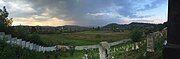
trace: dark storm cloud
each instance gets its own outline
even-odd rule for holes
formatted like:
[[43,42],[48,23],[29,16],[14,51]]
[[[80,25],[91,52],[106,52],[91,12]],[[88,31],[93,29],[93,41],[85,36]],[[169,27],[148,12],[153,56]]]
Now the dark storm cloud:
[[[139,11],[149,10],[154,8],[158,7],[158,5],[163,3],[162,0],[156,0],[148,4],[143,5],[143,8],[139,7],[136,6],[140,4],[141,4],[147,0],[144,0],[111,0],[23,0],[27,3],[25,4],[29,4],[36,12],[32,14],[33,13],[27,13],[28,15],[30,14],[39,16],[43,16],[44,13],[47,13],[46,17],[47,16],[52,17],[56,17],[65,21],[73,21],[76,23],[74,24],[82,25],[86,24],[87,25],[102,25],[106,24],[110,22],[118,22],[121,17],[138,18],[150,17],[151,15],[140,16],[136,14]],[[90,14],[95,14],[97,13],[112,13],[105,17],[97,18],[92,15],[87,15]],[[25,14],[20,14],[23,15]],[[114,17],[109,17],[112,16]],[[114,13],[116,14],[113,14]]]

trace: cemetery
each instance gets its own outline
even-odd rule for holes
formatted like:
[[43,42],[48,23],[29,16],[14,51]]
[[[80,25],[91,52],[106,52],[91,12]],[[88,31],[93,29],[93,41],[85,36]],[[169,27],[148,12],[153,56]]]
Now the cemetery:
[[[160,24],[135,22],[131,21],[131,23],[126,24],[122,24],[112,23],[101,26],[94,26],[94,27],[89,25],[89,27],[74,25],[51,26],[49,26],[53,24],[47,22],[48,26],[43,26],[39,25],[34,26],[24,25],[12,25],[13,21],[18,22],[12,18],[9,18],[9,14],[13,14],[7,11],[5,6],[3,6],[3,9],[0,9],[0,59],[160,59],[172,57],[173,56],[169,54],[179,54],[176,52],[170,53],[174,48],[176,51],[178,45],[178,41],[180,41],[176,39],[179,38],[177,33],[173,32],[178,29],[173,26],[178,24],[177,23],[172,21],[171,19],[170,23],[169,21],[167,26],[167,22],[161,23]],[[115,16],[114,14],[108,13],[103,13],[95,14],[87,13],[87,15],[95,16],[99,17],[101,15],[106,15],[110,16],[111,15]],[[31,18],[31,20],[36,18],[46,16],[50,14],[48,13],[44,13],[40,15],[36,15]],[[172,10],[176,11],[174,7],[174,9],[168,8],[171,10],[167,12],[172,14],[169,15],[174,15],[172,12]],[[59,21],[58,17],[54,17],[50,22],[54,21],[58,19]],[[52,11],[48,9],[44,12],[52,12]],[[177,19],[170,16],[169,16],[168,14],[169,18]],[[172,3],[174,2],[170,1],[171,5],[170,7],[172,7]],[[67,16],[62,15],[59,17],[64,16],[62,18]],[[174,41],[170,41],[173,37]],[[35,22],[35,24],[41,24],[36,22]],[[41,22],[47,23],[45,22],[38,20]],[[79,14],[77,13],[77,15],[81,15]],[[43,18],[47,18],[49,17],[45,17]],[[64,20],[62,20],[62,24]],[[71,24],[75,24],[77,23],[73,23]],[[116,16],[119,17],[120,15]],[[9,11],[12,12],[12,10]],[[64,24],[66,23],[65,21]]]

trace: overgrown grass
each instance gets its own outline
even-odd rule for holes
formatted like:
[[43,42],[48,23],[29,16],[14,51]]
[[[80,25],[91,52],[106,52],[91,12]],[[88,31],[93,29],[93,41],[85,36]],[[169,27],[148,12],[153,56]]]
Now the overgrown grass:
[[99,44],[99,42],[104,41],[110,42],[119,41],[123,39],[126,39],[130,36],[128,35],[129,33],[128,31],[124,32],[113,32],[97,31],[86,31],[84,32],[69,33],[55,34],[39,34],[41,38],[41,41],[44,43],[52,45],[62,44],[63,45],[86,45]]

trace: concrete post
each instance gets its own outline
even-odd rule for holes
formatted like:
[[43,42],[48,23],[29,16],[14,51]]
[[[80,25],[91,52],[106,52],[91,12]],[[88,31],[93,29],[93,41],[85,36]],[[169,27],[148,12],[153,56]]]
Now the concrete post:
[[110,49],[110,45],[106,42],[101,42],[100,45],[99,49],[100,59],[113,59],[111,58]]

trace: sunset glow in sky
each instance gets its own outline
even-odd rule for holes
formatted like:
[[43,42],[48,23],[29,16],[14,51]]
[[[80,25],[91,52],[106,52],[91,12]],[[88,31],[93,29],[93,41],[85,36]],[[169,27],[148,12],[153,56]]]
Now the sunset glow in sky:
[[6,6],[8,12],[10,13],[9,18],[13,18],[13,25],[27,25],[34,26],[38,25],[43,26],[54,26],[71,25],[90,26],[98,26],[105,25],[110,23],[127,24],[131,22],[136,22],[155,23],[162,23],[166,21],[167,21],[167,15],[168,5],[168,1],[166,0],[0,0],[0,8],[2,9],[3,6]]

